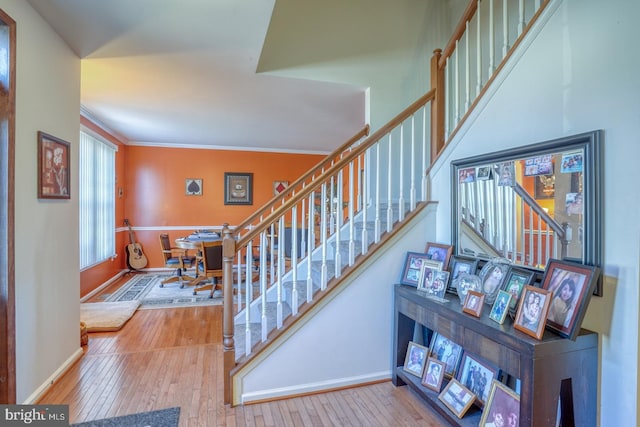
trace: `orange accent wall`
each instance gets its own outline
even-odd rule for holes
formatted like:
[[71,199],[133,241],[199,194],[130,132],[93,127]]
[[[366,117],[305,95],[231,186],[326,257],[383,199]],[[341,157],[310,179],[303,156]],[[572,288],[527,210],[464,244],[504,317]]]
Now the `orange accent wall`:
[[[116,156],[116,227],[125,230],[116,234],[116,245],[117,257],[81,272],[81,296],[85,296],[126,268],[126,247],[130,242],[128,231],[123,228],[126,217],[133,227],[153,228],[153,230],[135,230],[134,239],[141,245],[148,260],[147,268],[159,268],[164,266],[159,247],[159,233],[168,232],[172,240],[188,234],[195,229],[204,226],[220,226],[226,222],[233,226],[238,224],[273,197],[273,181],[287,181],[291,183],[321,160],[325,156],[283,153],[268,153],[240,151],[127,146],[86,119],[81,117],[81,123],[120,147]],[[224,172],[253,173],[253,205],[224,205]],[[203,179],[203,196],[186,196],[185,182],[187,178]],[[177,230],[171,228],[189,226],[193,229]]]

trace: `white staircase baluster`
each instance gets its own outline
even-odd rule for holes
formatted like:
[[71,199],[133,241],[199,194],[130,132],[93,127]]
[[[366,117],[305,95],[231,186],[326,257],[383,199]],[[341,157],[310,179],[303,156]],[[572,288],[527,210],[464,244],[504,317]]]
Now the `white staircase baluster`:
[[543,244],[541,228],[542,226],[542,220],[540,215],[537,215],[538,219],[537,232],[538,250],[537,251],[537,261],[536,265],[538,265],[542,264],[542,242]]
[[277,298],[276,321],[276,325],[278,329],[282,328],[283,322],[283,312],[282,289],[283,284],[282,280],[284,272],[284,248],[285,244],[284,231],[284,218],[283,216],[278,219],[278,227],[277,268],[277,277],[276,286]]
[[534,252],[533,243],[534,239],[533,230],[533,212],[530,208],[529,211],[529,248],[528,252],[529,258],[529,265],[535,265],[534,258]]
[[459,51],[458,46],[459,42],[456,39],[455,46],[454,57],[455,57],[454,80],[454,111],[455,113],[453,117],[454,122],[453,127],[457,125],[461,118],[460,113],[460,95],[459,93],[460,89],[459,76]]
[[301,204],[301,241],[299,242],[300,246],[300,257],[301,259],[305,257],[307,247],[306,243],[307,233],[305,233],[306,221],[305,222],[306,204],[306,199],[302,199]]
[[427,121],[426,114],[427,110],[426,107],[422,109],[423,114],[422,117],[422,156],[421,179],[421,200],[424,201],[428,200],[427,193],[427,173],[426,175],[427,167],[427,151],[428,149],[426,133]]
[[416,172],[415,168],[416,164],[415,143],[415,117],[413,114],[411,117],[411,139],[410,166],[410,211],[415,210],[416,204],[416,192],[415,177]]
[[519,0],[518,25],[518,36],[520,36],[524,30],[524,29],[526,25],[525,19],[525,15],[524,0]]
[[465,114],[470,107],[471,100],[470,87],[470,65],[469,32],[469,21],[466,21],[465,26],[465,99],[464,108]]
[[489,54],[489,62],[488,79],[492,76],[495,70],[495,36],[494,13],[494,0],[489,0]]
[[299,263],[298,254],[298,243],[297,222],[298,224],[297,215],[297,205],[294,205],[291,212],[291,261],[292,277],[293,281],[292,290],[292,314],[297,316],[298,308],[298,293],[297,284]]
[[306,298],[308,303],[312,302],[313,296],[312,266],[312,257],[314,246],[315,241],[315,237],[314,216],[312,210],[315,205],[315,192],[311,192],[309,198],[308,232],[308,237],[307,242],[308,246],[307,255],[307,294]]
[[398,220],[400,221],[404,220],[404,124],[400,124],[400,145],[399,168],[399,192],[398,205],[399,209]]
[[381,221],[380,212],[381,208],[380,203],[380,193],[381,189],[380,176],[380,149],[381,145],[379,141],[376,145],[376,159],[375,178],[376,182],[375,189],[375,234],[374,238],[376,243],[378,243],[380,239],[381,231]]
[[322,184],[321,199],[321,234],[322,238],[321,247],[322,254],[321,275],[321,289],[325,291],[328,280],[327,253],[327,223],[326,219],[327,217],[326,182]]
[[481,43],[482,39],[481,34],[481,16],[480,11],[481,9],[480,0],[477,1],[476,16],[476,54],[477,58],[476,65],[476,97],[479,96],[483,86],[481,69],[482,65],[482,47]]
[[388,171],[387,194],[387,218],[386,231],[391,233],[392,227],[393,218],[392,195],[392,139],[392,135],[393,134],[389,133],[388,150]]
[[[367,225],[367,216],[369,203],[365,203],[365,207],[361,210],[362,214],[361,221],[362,219],[361,246],[361,252],[363,255],[367,253],[369,244],[368,240]],[[369,198],[368,191],[368,185],[363,185],[362,188],[363,194],[362,192],[362,197],[365,201]]]
[[349,232],[349,250],[348,259],[349,267],[353,265],[355,261],[355,240],[354,217],[354,161],[349,162],[349,193],[348,210]]
[[342,215],[343,195],[343,173],[342,169],[338,172],[337,179],[337,202],[335,208],[336,223],[335,236],[335,278],[339,278],[341,275],[341,271],[342,267],[341,262],[342,257],[341,252],[341,231],[343,223],[342,221],[343,213]]
[[502,54],[504,59],[506,57],[510,47],[509,44],[509,40],[508,25],[509,21],[508,14],[508,0],[503,0],[503,7],[502,5],[503,11],[503,49]]

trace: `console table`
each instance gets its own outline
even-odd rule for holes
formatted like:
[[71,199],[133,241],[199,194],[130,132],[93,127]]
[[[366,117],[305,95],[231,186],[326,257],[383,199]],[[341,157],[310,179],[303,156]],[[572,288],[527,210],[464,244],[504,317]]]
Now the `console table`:
[[558,403],[560,398],[562,426],[596,426],[597,402],[598,338],[595,332],[582,329],[575,341],[563,338],[550,331],[546,331],[541,341],[513,329],[513,322],[508,317],[502,326],[488,317],[490,306],[485,306],[480,319],[462,312],[462,307],[457,296],[447,295],[445,303],[425,297],[416,288],[404,285],[396,285],[394,292],[395,300],[393,366],[392,382],[397,386],[408,385],[451,425],[478,426],[482,412],[474,404],[462,419],[457,418],[438,398],[439,394],[421,385],[421,379],[408,373],[403,369],[408,343],[414,340],[415,325],[422,325],[429,333],[436,332],[452,340],[467,350],[495,364],[504,372],[520,380],[520,426],[555,426],[558,413]]

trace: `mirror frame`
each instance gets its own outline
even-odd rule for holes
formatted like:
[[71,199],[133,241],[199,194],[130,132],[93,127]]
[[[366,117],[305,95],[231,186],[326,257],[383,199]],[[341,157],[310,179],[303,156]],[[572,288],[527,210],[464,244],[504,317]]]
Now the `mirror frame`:
[[[460,213],[458,183],[458,171],[466,168],[498,163],[513,160],[520,160],[554,152],[567,151],[582,149],[584,153],[583,164],[583,200],[584,205],[583,240],[583,259],[578,262],[585,265],[596,266],[602,268],[602,219],[603,209],[602,190],[603,186],[602,155],[603,130],[596,130],[584,133],[513,148],[451,161],[451,193],[452,243],[455,255],[460,255],[459,229]],[[602,281],[600,276],[593,295],[603,296]],[[540,271],[540,269],[525,265],[515,264],[522,267]],[[570,261],[577,261],[571,257]]]

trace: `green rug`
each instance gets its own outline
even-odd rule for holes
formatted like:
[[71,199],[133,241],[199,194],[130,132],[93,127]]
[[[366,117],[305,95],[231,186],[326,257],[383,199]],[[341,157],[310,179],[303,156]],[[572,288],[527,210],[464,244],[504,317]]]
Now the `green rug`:
[[180,407],[174,407],[165,409],[104,419],[84,422],[73,424],[69,427],[148,427],[177,427],[179,422]]

